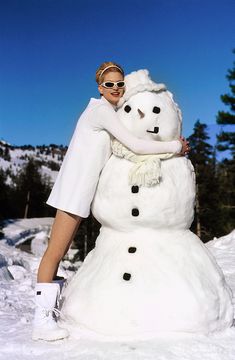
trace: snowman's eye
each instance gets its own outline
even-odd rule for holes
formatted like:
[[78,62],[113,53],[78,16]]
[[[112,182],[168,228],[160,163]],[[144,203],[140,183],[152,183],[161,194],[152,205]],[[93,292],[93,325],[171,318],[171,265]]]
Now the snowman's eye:
[[124,109],[128,114],[131,110],[131,107],[128,105],[127,104],[124,108]]
[[158,114],[159,112],[160,114],[160,110],[161,111],[159,107],[155,106],[153,108],[153,112]]

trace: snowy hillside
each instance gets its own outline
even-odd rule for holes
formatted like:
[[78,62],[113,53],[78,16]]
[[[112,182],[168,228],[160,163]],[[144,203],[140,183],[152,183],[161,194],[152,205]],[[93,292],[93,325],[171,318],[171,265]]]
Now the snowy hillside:
[[50,178],[52,182],[54,182],[57,174],[62,162],[64,156],[66,152],[66,147],[54,145],[52,144],[48,146],[43,145],[34,147],[30,145],[18,146],[13,146],[2,140],[0,140],[0,168],[8,175],[7,179],[7,183],[10,184],[14,182],[13,177],[19,173],[23,166],[27,163],[29,159],[34,159],[40,165],[40,169],[42,176],[46,176]]
[[[70,339],[50,343],[42,342],[32,342],[31,337],[31,323],[33,315],[33,289],[40,257],[46,245],[52,221],[51,218],[32,219],[18,220],[5,223],[4,232],[4,237],[0,242],[0,360],[26,360],[41,359],[58,360],[62,359],[73,360],[160,360],[235,360],[235,327],[231,328],[224,332],[209,336],[199,335],[162,337],[149,341],[128,342],[124,341],[100,341],[83,337],[79,339],[68,338]],[[224,273],[228,283],[235,294],[235,230],[231,234],[211,241],[207,245],[208,249],[213,253]],[[73,275],[72,268],[78,268],[80,264],[72,264],[68,259],[74,255],[70,253],[69,258],[61,264],[59,275],[69,278]],[[31,253],[20,250],[21,244],[27,242],[27,239],[32,239]]]

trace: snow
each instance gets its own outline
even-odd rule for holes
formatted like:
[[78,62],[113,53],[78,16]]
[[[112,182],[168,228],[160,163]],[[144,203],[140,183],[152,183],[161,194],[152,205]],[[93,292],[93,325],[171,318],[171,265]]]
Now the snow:
[[[223,332],[212,335],[174,335],[166,337],[162,336],[152,340],[131,342],[125,341],[100,341],[86,338],[76,339],[72,338],[51,343],[31,341],[31,322],[33,317],[34,295],[33,289],[35,284],[37,268],[40,260],[40,256],[45,246],[45,240],[48,236],[48,229],[52,222],[52,218],[44,218],[40,219],[27,219],[8,222],[3,230],[6,235],[0,242],[0,360],[26,360],[39,359],[60,360],[64,359],[73,360],[156,360],[235,360],[235,327],[230,328]],[[235,293],[235,230],[228,235],[211,241],[207,244],[207,248],[212,252],[221,268],[230,287]],[[15,248],[15,244],[21,243],[25,237],[25,230],[30,232],[33,237],[37,251],[33,254]],[[73,273],[68,271],[69,261],[61,263],[59,274],[70,278]]]
[[[11,186],[14,185],[14,180],[12,177],[12,175],[18,175],[22,169],[24,165],[26,165],[29,159],[31,158],[35,160],[41,165],[39,170],[43,178],[45,177],[49,179],[49,181],[53,184],[59,172],[55,170],[51,170],[49,163],[52,162],[61,167],[62,160],[61,159],[61,151],[57,149],[56,151],[59,152],[52,155],[52,151],[49,145],[41,153],[37,147],[31,150],[18,148],[17,147],[13,147],[9,149],[10,160],[6,160],[0,156],[0,168],[4,170],[4,172],[10,171],[11,175],[9,175],[7,177],[6,183]],[[0,140],[0,149],[5,150],[6,145],[10,145],[3,141]],[[51,152],[48,154],[49,150]]]
[[4,237],[9,245],[17,245],[24,242],[28,239],[33,235],[38,234],[43,229],[44,233],[48,236],[53,220],[53,218],[41,218],[40,221],[36,218],[34,219],[25,219],[9,220],[5,221],[4,233]]
[[[185,157],[172,156],[168,154],[148,155],[136,155],[119,143],[116,150],[105,164],[100,175],[92,205],[92,213],[102,225],[95,249],[90,253],[81,269],[65,289],[62,311],[63,326],[69,328],[71,334],[75,335],[81,327],[98,334],[132,340],[157,337],[161,332],[180,332],[206,334],[228,328],[233,324],[233,306],[230,292],[219,268],[199,238],[189,230],[194,214],[195,186],[195,171],[190,161]],[[180,135],[181,119],[178,107],[169,92],[142,91],[136,84],[153,84],[145,71],[140,70],[128,75],[128,86],[125,92],[128,96],[128,105],[124,104],[117,112],[120,121],[134,135],[144,139],[172,141]],[[67,158],[53,195],[53,205],[57,207],[68,208],[68,198],[74,198],[73,194],[62,190],[65,185],[73,191],[75,187],[71,186],[69,166],[73,160]],[[157,116],[153,111],[157,103],[158,107]],[[153,131],[157,123],[158,133]]]

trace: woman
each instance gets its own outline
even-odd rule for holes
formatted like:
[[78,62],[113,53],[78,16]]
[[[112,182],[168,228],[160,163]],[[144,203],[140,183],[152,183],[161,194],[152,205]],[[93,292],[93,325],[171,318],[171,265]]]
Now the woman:
[[164,153],[168,152],[175,153],[188,153],[188,142],[182,139],[166,142],[144,140],[135,137],[121,124],[115,111],[119,100],[125,92],[124,71],[120,66],[112,62],[104,62],[96,72],[96,80],[101,98],[96,100],[92,98],[79,120],[53,189],[47,203],[57,209],[48,246],[39,266],[36,290],[36,308],[33,333],[33,339],[55,340],[68,337],[67,331],[58,327],[54,317],[54,308],[59,292],[59,284],[52,282],[56,275],[59,263],[66,253],[83,218],[89,217],[90,205],[94,196],[100,173],[111,154],[109,133],[135,153],[142,154]]

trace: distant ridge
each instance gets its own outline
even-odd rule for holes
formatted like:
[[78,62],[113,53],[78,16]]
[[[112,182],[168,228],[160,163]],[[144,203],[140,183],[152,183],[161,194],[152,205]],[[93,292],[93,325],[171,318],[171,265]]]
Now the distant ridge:
[[0,141],[0,167],[7,176],[7,184],[14,184],[14,178],[20,171],[25,164],[31,159],[35,160],[39,166],[40,170],[42,176],[46,176],[50,178],[51,183],[54,183],[56,177],[63,160],[65,154],[67,150],[67,146],[58,145],[54,144],[46,145],[39,145],[35,146],[29,145],[25,145],[17,146],[13,145],[2,139]]

